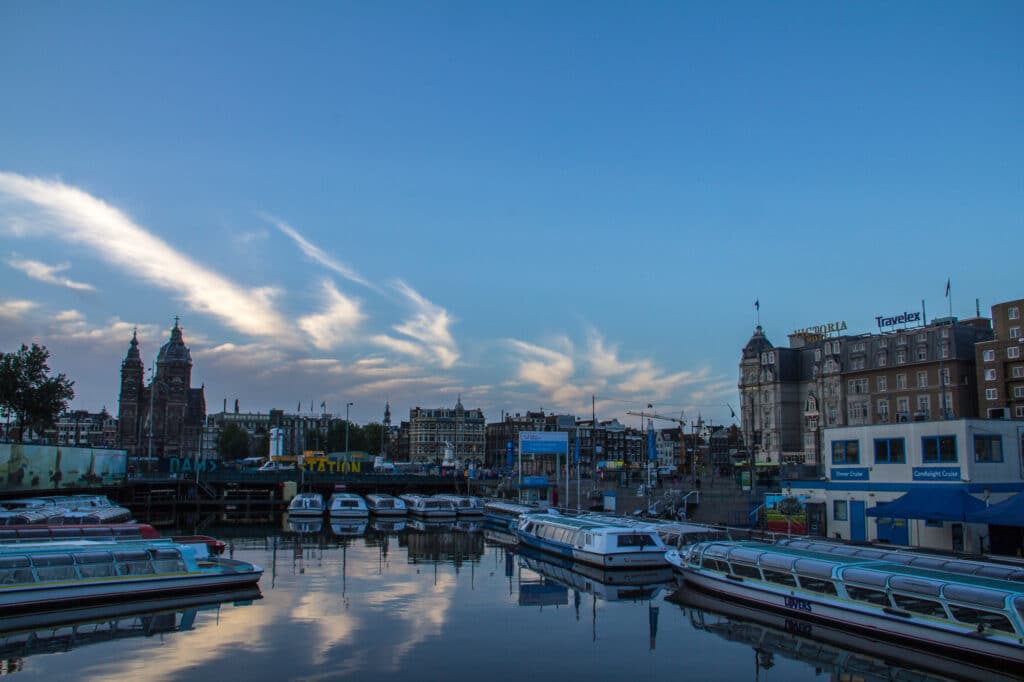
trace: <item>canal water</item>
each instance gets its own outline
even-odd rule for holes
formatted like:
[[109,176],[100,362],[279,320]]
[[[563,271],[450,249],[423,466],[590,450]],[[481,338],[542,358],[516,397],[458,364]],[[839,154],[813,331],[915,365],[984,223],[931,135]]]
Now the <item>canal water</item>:
[[608,573],[516,552],[508,536],[473,524],[429,526],[400,521],[397,527],[282,521],[279,526],[206,528],[229,543],[230,554],[265,567],[259,591],[225,594],[212,599],[154,603],[143,613],[104,612],[78,623],[34,628],[24,625],[0,636],[0,673],[17,674],[17,679],[78,680],[373,680],[377,681],[474,680],[765,680],[878,679],[944,679],[934,671],[912,674],[913,664],[888,656],[888,663],[840,642],[816,639],[812,626],[766,614],[749,613],[676,588],[670,571]]

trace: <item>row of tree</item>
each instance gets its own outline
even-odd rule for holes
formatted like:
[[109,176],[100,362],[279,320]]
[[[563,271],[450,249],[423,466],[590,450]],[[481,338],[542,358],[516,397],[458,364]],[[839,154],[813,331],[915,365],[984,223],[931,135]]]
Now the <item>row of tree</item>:
[[18,351],[5,353],[0,351],[0,410],[8,420],[14,417],[15,425],[6,435],[13,440],[21,440],[25,428],[40,433],[53,426],[58,416],[66,410],[70,401],[74,398],[74,382],[69,380],[63,373],[51,377],[48,363],[50,354],[46,347],[33,343],[31,347],[22,344]]
[[[218,436],[217,447],[219,455],[226,460],[236,460],[248,457],[268,456],[270,450],[269,433],[261,431],[252,436],[238,424],[228,423]],[[383,425],[375,422],[363,426],[353,423],[348,424],[348,451],[363,451],[373,455],[380,454],[382,445]],[[346,425],[343,419],[332,424],[325,432],[311,431],[306,433],[305,449],[321,451],[328,453],[344,451],[346,443]]]

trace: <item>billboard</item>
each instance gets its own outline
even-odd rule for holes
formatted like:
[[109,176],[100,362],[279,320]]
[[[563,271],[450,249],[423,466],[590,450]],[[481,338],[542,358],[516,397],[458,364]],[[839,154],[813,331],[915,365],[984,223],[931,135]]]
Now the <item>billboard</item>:
[[568,455],[568,432],[554,432],[520,431],[519,436],[519,451],[521,455]]
[[1,443],[0,448],[0,491],[46,491],[111,486],[123,483],[126,475],[127,452],[123,450],[12,443]]

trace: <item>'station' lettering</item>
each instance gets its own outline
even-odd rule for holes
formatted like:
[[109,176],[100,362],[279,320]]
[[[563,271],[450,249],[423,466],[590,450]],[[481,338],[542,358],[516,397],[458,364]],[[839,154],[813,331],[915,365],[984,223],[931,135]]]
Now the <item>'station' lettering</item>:
[[812,612],[811,602],[808,600],[800,598],[787,596],[785,598],[785,607],[793,609],[808,612]]
[[920,323],[921,319],[921,312],[908,312],[893,316],[876,316],[875,320],[879,328],[897,325],[901,324]]

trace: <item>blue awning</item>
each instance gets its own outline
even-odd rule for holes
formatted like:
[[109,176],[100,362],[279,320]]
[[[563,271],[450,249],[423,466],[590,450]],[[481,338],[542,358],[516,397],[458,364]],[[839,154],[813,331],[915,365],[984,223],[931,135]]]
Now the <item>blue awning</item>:
[[866,512],[868,516],[877,517],[966,522],[970,514],[984,510],[986,504],[981,500],[970,495],[962,487],[930,486],[911,490],[895,500],[877,505]]
[[1019,493],[1003,501],[968,515],[969,521],[994,525],[1017,526],[1024,527],[1024,493]]

